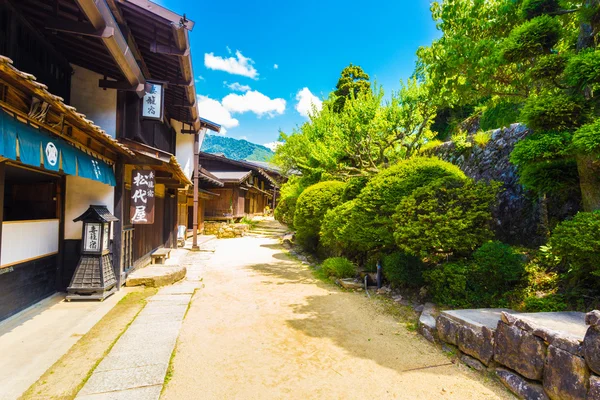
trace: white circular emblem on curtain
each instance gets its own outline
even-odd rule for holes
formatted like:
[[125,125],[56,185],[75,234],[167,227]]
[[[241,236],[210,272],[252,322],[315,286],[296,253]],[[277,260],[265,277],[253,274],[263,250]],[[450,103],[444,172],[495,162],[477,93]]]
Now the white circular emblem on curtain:
[[58,160],[58,151],[56,147],[52,142],[48,142],[48,143],[45,149],[46,159],[47,157],[48,162],[51,166],[55,166],[57,164]]

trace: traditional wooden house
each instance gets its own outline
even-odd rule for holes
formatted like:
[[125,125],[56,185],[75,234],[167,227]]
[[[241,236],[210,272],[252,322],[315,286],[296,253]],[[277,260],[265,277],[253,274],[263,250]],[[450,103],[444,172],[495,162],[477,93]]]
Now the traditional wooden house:
[[251,216],[265,213],[267,206],[272,209],[274,196],[278,187],[272,173],[267,172],[263,167],[249,162],[232,160],[223,156],[201,152],[199,158],[199,164],[216,178],[224,183],[224,187],[210,190],[212,192],[218,194],[218,197],[206,199],[204,206],[204,219],[209,220],[238,220],[246,216]]
[[220,127],[198,116],[188,33],[194,26],[193,22],[146,0],[20,0],[16,2],[0,0],[0,129],[2,136],[0,149],[0,320],[68,286],[78,262],[82,245],[82,224],[73,221],[91,205],[105,206],[118,220],[113,226],[110,250],[118,287],[123,284],[128,272],[147,263],[152,252],[161,246],[176,246],[179,199],[187,206],[187,195],[194,177],[184,166],[196,164],[195,157],[206,129],[218,131]]

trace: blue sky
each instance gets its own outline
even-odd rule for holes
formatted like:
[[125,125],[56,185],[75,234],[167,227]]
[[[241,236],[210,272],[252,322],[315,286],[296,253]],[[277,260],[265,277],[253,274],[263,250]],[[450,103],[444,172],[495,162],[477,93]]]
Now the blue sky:
[[350,63],[360,66],[388,92],[399,88],[399,80],[408,78],[414,69],[415,52],[419,46],[428,44],[439,35],[430,16],[428,0],[393,0],[369,2],[320,0],[290,1],[221,1],[154,0],[160,4],[195,21],[196,25],[190,35],[197,92],[199,96],[200,115],[223,125],[227,136],[244,139],[261,144],[277,141],[280,129],[287,133],[305,121],[308,105],[325,97],[333,90],[342,69]]

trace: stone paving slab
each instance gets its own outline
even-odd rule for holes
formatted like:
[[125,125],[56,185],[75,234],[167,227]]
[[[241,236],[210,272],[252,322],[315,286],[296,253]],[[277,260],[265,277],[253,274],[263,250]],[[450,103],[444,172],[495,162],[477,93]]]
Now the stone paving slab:
[[97,394],[117,391],[154,385],[162,385],[168,367],[168,363],[164,364],[152,365],[134,368],[118,369],[108,371],[94,372],[81,391],[79,395]]
[[180,284],[178,288],[163,288],[154,296],[149,299],[147,304],[96,369],[76,398],[93,400],[104,399],[127,399],[154,400],[159,398],[172,353],[174,349],[182,322],[193,293],[197,285]]
[[483,325],[490,329],[495,330],[501,318],[501,314],[503,311],[511,314],[520,314],[516,311],[508,309],[499,308],[493,309],[487,308],[489,309],[469,309],[444,311],[440,314],[446,316],[451,319],[458,322],[469,325],[474,328],[481,328]]
[[126,281],[126,286],[139,286],[158,287],[170,285],[185,278],[186,272],[186,268],[178,265],[151,265],[135,271],[129,275]]
[[582,341],[586,333],[588,327],[585,323],[585,313],[570,311],[568,312],[550,312],[528,313],[518,314],[516,318],[523,320],[533,328],[541,328],[553,331],[555,331],[564,337],[568,337]]
[[131,389],[115,392],[87,395],[77,397],[78,399],[85,400],[155,400],[159,399],[162,388],[162,384],[156,385]]

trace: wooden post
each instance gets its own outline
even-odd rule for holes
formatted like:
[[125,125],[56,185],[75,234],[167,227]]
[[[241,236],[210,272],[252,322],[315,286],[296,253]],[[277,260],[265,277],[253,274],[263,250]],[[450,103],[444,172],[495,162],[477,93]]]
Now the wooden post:
[[193,238],[192,251],[199,251],[198,242],[198,202],[199,162],[199,133],[194,133],[194,168],[193,191]]
[[122,285],[122,278],[124,270],[123,259],[123,227],[127,221],[123,221],[124,215],[123,211],[125,194],[124,163],[120,158],[115,165],[115,176],[116,184],[114,190],[114,215],[119,221],[113,223],[113,266],[117,282],[117,290],[119,290]]
[[57,198],[58,202],[57,207],[57,216],[59,219],[59,249],[57,261],[56,288],[59,291],[63,290],[64,263],[65,257],[65,223],[66,201],[66,176],[62,176],[58,182],[57,193]]

